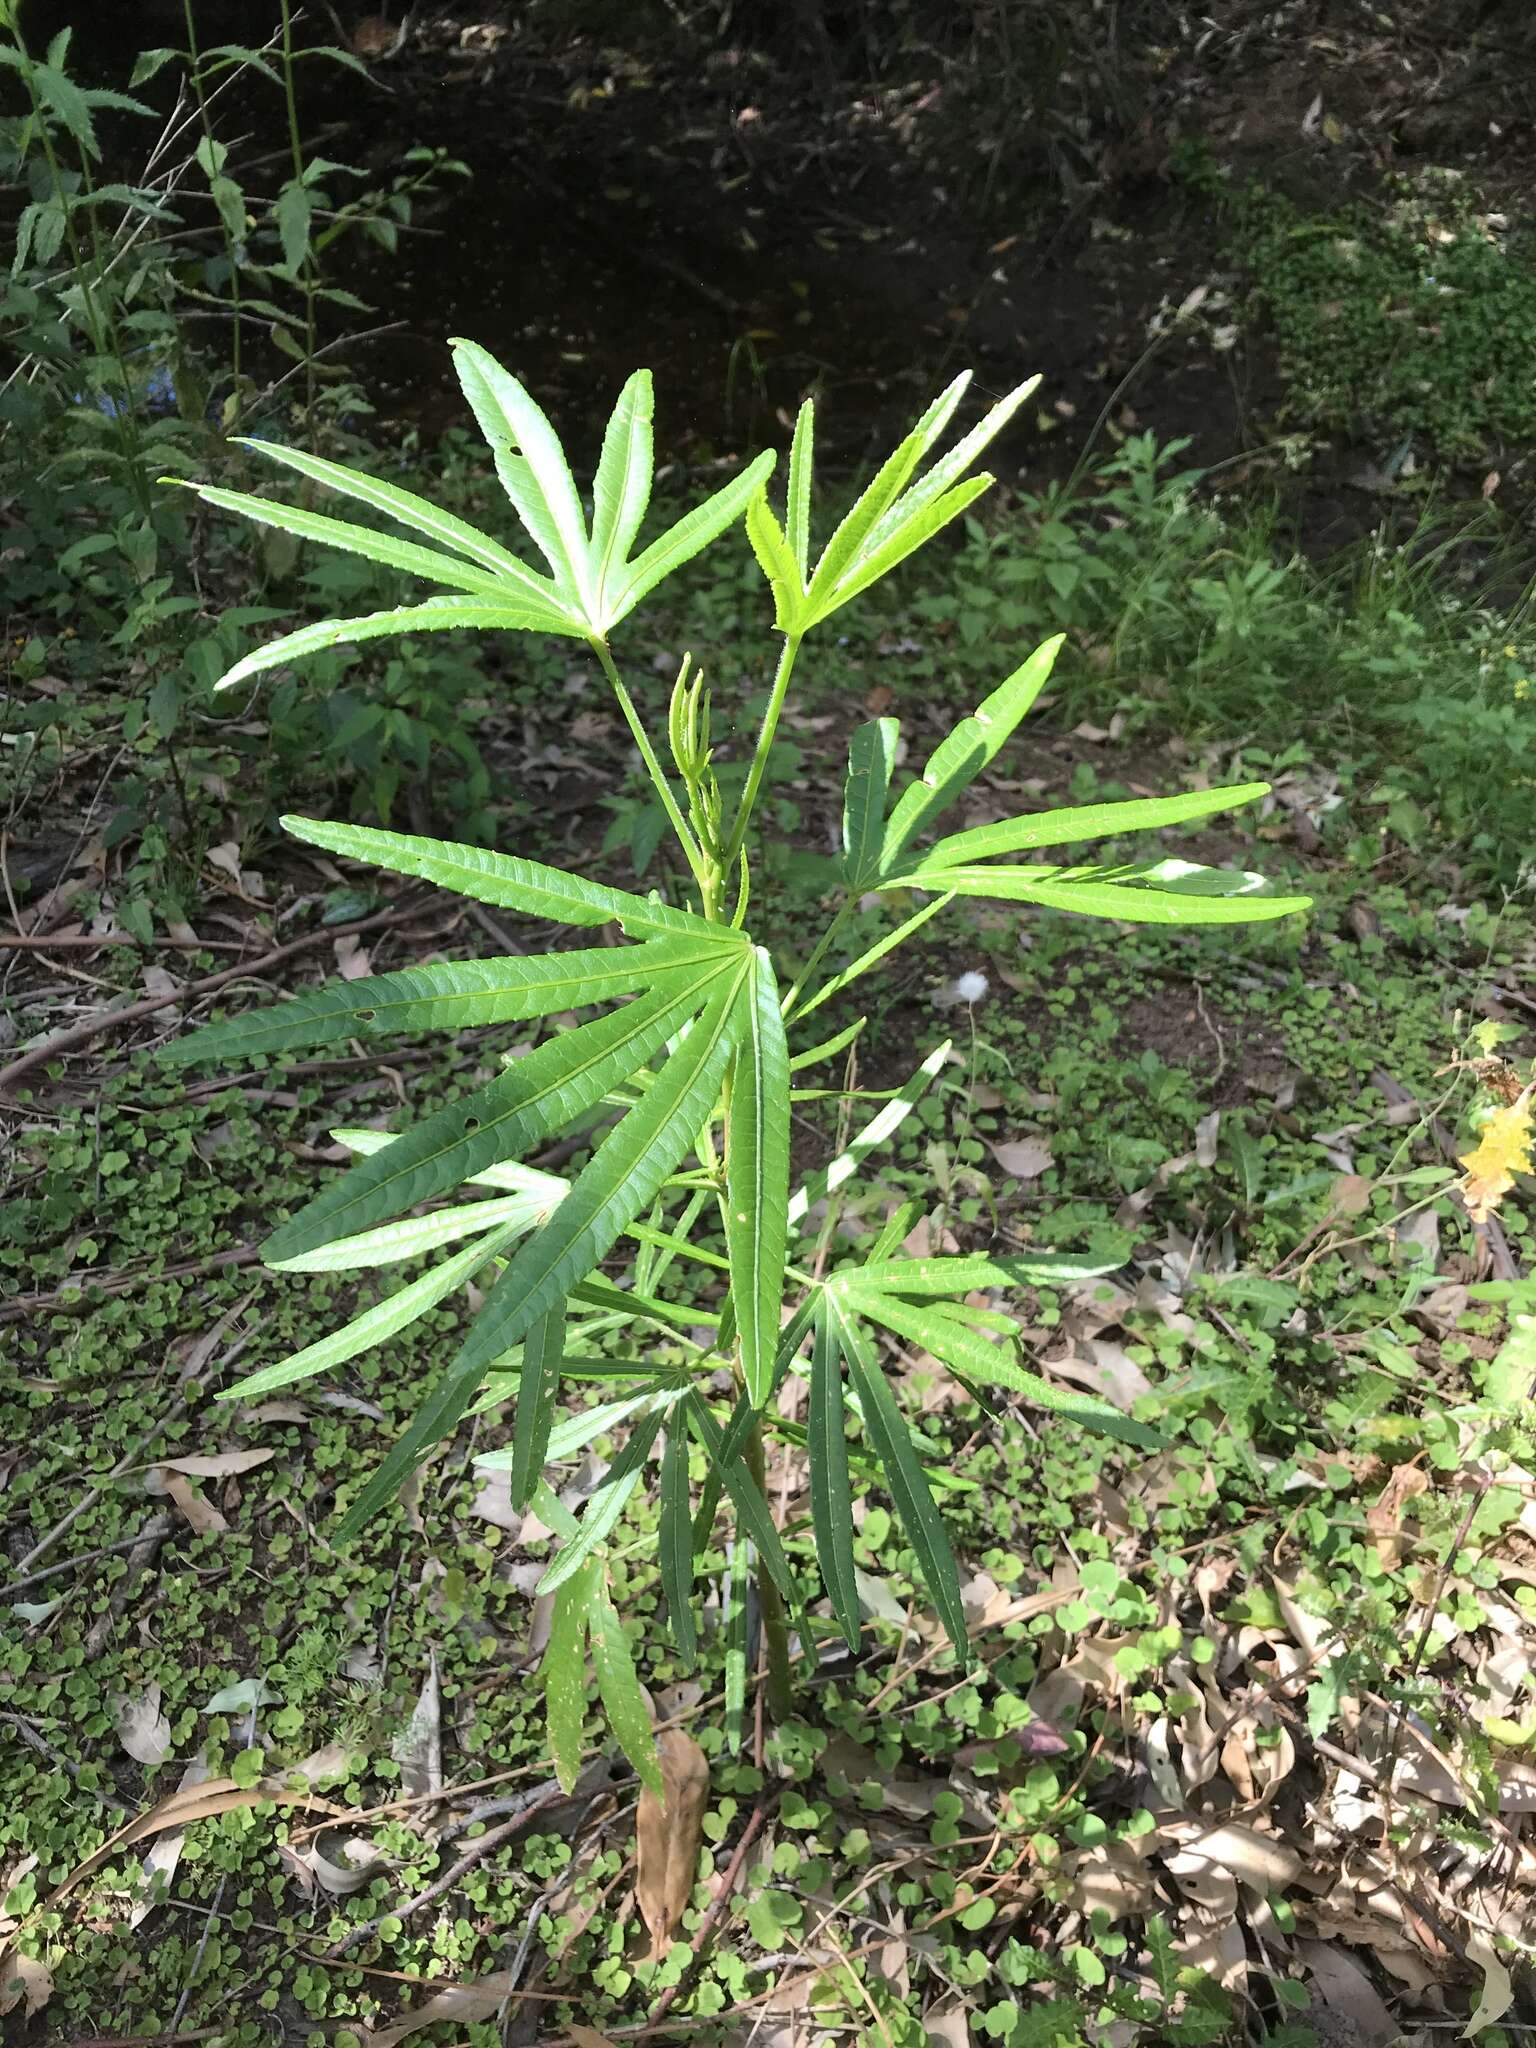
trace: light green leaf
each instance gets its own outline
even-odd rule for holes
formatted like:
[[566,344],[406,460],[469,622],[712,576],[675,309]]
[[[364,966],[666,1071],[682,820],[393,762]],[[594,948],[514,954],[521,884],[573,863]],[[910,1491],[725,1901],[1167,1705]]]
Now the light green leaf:
[[902,527],[952,490],[974,461],[1006,425],[1039,386],[1039,375],[1026,379],[998,401],[968,434],[903,496],[878,522],[865,549],[866,559],[881,549]]
[[732,1292],[740,1340],[742,1369],[749,1398],[760,1409],[767,1399],[779,1337],[786,1243],[786,1211],[789,1172],[788,1053],[778,991],[769,954],[756,947],[747,986],[741,995],[727,1129],[728,1184],[726,1218]]
[[912,839],[948,807],[992,760],[1034,703],[1050,675],[1065,636],[1059,634],[1046,641],[984,701],[974,714],[960,721],[933,752],[920,775],[905,787],[893,808],[884,840],[883,865],[887,873]]
[[340,855],[362,860],[391,872],[415,876],[469,898],[568,925],[596,925],[616,920],[631,937],[681,931],[708,938],[724,952],[742,950],[747,941],[693,914],[533,862],[470,845],[409,836],[371,828],[286,816],[279,822],[290,835]]
[[1150,830],[1209,816],[1256,800],[1269,792],[1269,783],[1257,782],[1233,787],[1185,793],[1161,799],[1141,799],[1064,809],[1019,817],[945,837],[923,854],[925,868],[983,861],[995,855],[1111,837],[1133,831]]
[[[840,993],[945,909],[953,899],[953,893],[940,893],[896,927],[885,934],[861,955],[816,990],[814,994],[798,1003],[793,1012],[793,1021],[799,1021]],[[882,889],[896,886],[882,882],[876,885]]]
[[970,372],[963,372],[931,403],[912,430],[889,456],[831,536],[819,560],[808,589],[808,623],[812,623],[836,607],[839,582],[878,523],[896,501],[930,447],[944,431],[970,382]]
[[650,371],[639,370],[626,382],[608,423],[594,483],[592,548],[594,595],[600,613],[619,582],[649,501],[653,470],[653,392]]
[[[734,973],[712,998],[641,1098],[604,1140],[545,1227],[521,1248],[488,1298],[454,1369],[479,1374],[524,1333],[533,1319],[595,1269],[627,1225],[646,1208],[693,1144],[713,1108],[734,1045],[731,1032],[742,978]],[[618,1016],[628,1015],[652,998],[641,997]],[[525,1069],[537,1052],[520,1064]]]
[[[601,1436],[609,1433],[626,1419],[657,1404],[657,1388],[649,1386],[639,1393],[577,1411],[554,1424],[550,1432],[544,1459],[545,1467],[570,1460]],[[517,1455],[514,1444],[476,1456],[473,1462],[478,1470],[512,1470]],[[550,1528],[568,1537],[574,1536],[579,1526],[572,1517],[569,1530],[561,1530],[538,1505],[542,1483],[536,1475],[532,1495],[535,1509]],[[571,1361],[561,1359],[562,1372]]]
[[688,1432],[676,1416],[668,1417],[661,1469],[659,1523],[659,1568],[670,1630],[683,1661],[691,1668],[696,1658],[697,1634],[692,1605],[693,1567],[692,1522],[689,1475]]
[[800,573],[784,533],[767,502],[766,491],[760,487],[747,505],[746,524],[749,541],[774,598],[775,608],[774,626],[788,634],[796,629],[802,595]]
[[513,1436],[510,1487],[511,1506],[524,1509],[542,1473],[548,1453],[566,1334],[566,1303],[562,1300],[531,1325],[524,1340]]
[[[275,1261],[295,1258],[339,1237],[372,1227],[525,1150],[530,1143],[594,1107],[681,1028],[722,978],[718,968],[670,975],[632,1003],[545,1043],[487,1084],[423,1120],[377,1154],[365,1159],[269,1238],[263,1255]],[[578,1182],[567,1194],[539,1239],[547,1240],[551,1229],[564,1234]],[[561,1286],[531,1311],[523,1328],[567,1290]],[[493,1348],[506,1350],[522,1332],[513,1329]],[[727,976],[719,1002],[729,999],[736,978]]]
[[530,599],[509,595],[505,600],[474,597],[428,599],[423,603],[348,619],[320,621],[264,645],[241,659],[217,681],[215,688],[223,691],[260,672],[301,661],[316,653],[397,633],[437,632],[475,628],[512,631],[536,631],[567,635],[580,631],[560,614]]
[[814,426],[814,402],[807,397],[798,414],[790,453],[786,513],[786,538],[798,572],[798,587],[803,591],[809,572],[810,522],[810,502],[813,466]]
[[563,1181],[547,1192],[523,1191],[502,1199],[453,1205],[332,1242],[293,1259],[269,1263],[270,1270],[288,1272],[324,1272],[352,1271],[405,1262],[464,1236],[507,1225],[514,1236],[521,1235],[543,1222],[567,1188]]
[[927,1351],[970,1380],[1009,1389],[1085,1427],[1146,1449],[1162,1448],[1162,1437],[1107,1403],[1081,1393],[1065,1390],[1016,1364],[1013,1343],[994,1344],[967,1323],[968,1312],[944,1301],[928,1301],[917,1307],[892,1294],[861,1290],[848,1298],[856,1311]]
[[584,1642],[600,1582],[599,1568],[594,1563],[586,1572],[568,1581],[555,1596],[549,1637],[539,1669],[539,1681],[544,1690],[551,1756],[559,1786],[568,1796],[574,1788],[581,1768],[586,1703]]
[[833,1292],[826,1296],[852,1387],[858,1398],[870,1444],[876,1454],[922,1576],[943,1626],[963,1659],[968,1655],[967,1632],[956,1564],[941,1517],[928,1486],[921,1461],[870,1344],[856,1322],[846,1313]]
[[268,499],[204,484],[187,484],[205,503],[246,516],[266,525],[361,556],[392,569],[434,581],[461,591],[519,603],[529,593],[463,560],[378,531]]
[[639,1416],[624,1448],[586,1505],[579,1519],[578,1533],[563,1546],[537,1584],[536,1592],[542,1595],[554,1591],[581,1569],[613,1530],[639,1483],[663,1418],[660,1409]]
[[819,1566],[834,1612],[849,1648],[857,1652],[860,1633],[860,1613],[853,1553],[854,1521],[844,1420],[841,1347],[838,1342],[834,1315],[822,1302],[819,1306],[812,1359],[807,1428],[812,1524]]
[[701,966],[720,957],[719,943],[681,935],[650,939],[635,947],[592,947],[533,958],[520,956],[430,964],[348,982],[331,982],[286,1002],[204,1027],[162,1050],[156,1057],[173,1065],[212,1060],[233,1061],[315,1045],[430,1030],[462,1031],[491,1024],[529,1019],[614,1000],[650,985],[658,973]]
[[861,1018],[833,1036],[793,1056],[788,1064],[791,1075],[832,1058],[852,1044],[866,1026],[867,1019]]
[[839,583],[835,596],[820,616],[844,606],[879,581],[944,528],[990,488],[995,480],[988,472],[959,485],[913,515],[873,552],[866,550]]
[[330,1369],[393,1337],[468,1280],[517,1233],[510,1227],[491,1236],[483,1237],[357,1317],[336,1332],[247,1377],[219,1394],[220,1399],[248,1399]]
[[599,1690],[614,1737],[643,1784],[661,1801],[665,1798],[661,1769],[649,1712],[636,1672],[625,1629],[600,1580],[590,1611],[590,1639]]
[[974,1255],[917,1259],[876,1259],[835,1276],[838,1286],[851,1293],[876,1292],[922,1296],[943,1295],[961,1297],[970,1292],[989,1288],[1056,1287],[1114,1272],[1124,1263],[1124,1257],[1087,1254]]
[[850,890],[863,892],[880,872],[886,806],[900,732],[899,720],[881,717],[858,726],[851,739],[845,787],[843,822],[843,876]]
[[489,536],[418,495],[287,444],[246,437],[238,444],[377,510],[444,547],[456,550],[500,582],[514,582],[527,594],[557,607],[556,587]]
[[[481,347],[468,340],[454,339],[451,344],[459,382],[487,441],[499,458],[514,450],[521,460],[513,500],[548,558],[557,580],[580,594],[590,620],[595,616],[594,591],[586,524],[576,486],[558,438],[547,417],[518,380]],[[505,485],[511,467],[497,460]]]
[[1266,921],[1296,914],[1311,907],[1311,897],[1268,895],[1204,896],[1162,888],[1097,880],[1098,876],[1115,870],[1069,870],[1030,866],[946,866],[881,883],[882,888],[914,887],[1003,900],[1024,901],[1072,913],[1159,925],[1223,925]]
[[702,550],[742,514],[756,489],[764,482],[774,467],[775,453],[765,450],[740,475],[700,506],[693,509],[649,547],[630,566],[621,588],[606,606],[602,622],[604,632],[628,614],[652,588]]
[[804,1229],[812,1208],[853,1177],[869,1154],[893,1135],[940,1071],[951,1050],[951,1042],[946,1040],[932,1051],[894,1099],[883,1106],[873,1119],[857,1134],[846,1149],[791,1196],[787,1212],[791,1226]]

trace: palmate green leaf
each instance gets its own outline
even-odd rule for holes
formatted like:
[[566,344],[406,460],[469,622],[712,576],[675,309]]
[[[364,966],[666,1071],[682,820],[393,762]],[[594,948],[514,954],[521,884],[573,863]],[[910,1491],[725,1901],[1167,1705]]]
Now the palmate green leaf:
[[764,451],[725,487],[690,512],[642,552],[628,568],[615,594],[605,603],[599,626],[604,633],[628,614],[659,583],[692,558],[741,517],[755,492],[771,473],[776,459],[773,451]]
[[1043,643],[968,717],[960,721],[933,752],[921,773],[904,788],[891,812],[884,839],[882,865],[886,875],[915,836],[947,808],[991,762],[1038,697],[1050,675],[1065,636],[1057,635]]
[[583,1573],[567,1582],[555,1596],[548,1641],[539,1669],[539,1681],[544,1691],[551,1755],[558,1783],[567,1795],[574,1789],[581,1767],[586,1703],[584,1646],[592,1610],[600,1584],[600,1568],[594,1563]]
[[798,1022],[836,996],[910,938],[928,922],[943,912],[953,899],[952,894],[945,893],[933,897],[899,925],[886,933],[863,953],[827,981],[810,996],[798,1002],[792,1014],[794,1021]]
[[299,448],[253,438],[240,438],[239,444],[308,478],[385,514],[443,548],[451,549],[492,576],[500,584],[513,583],[524,594],[559,609],[558,593],[551,581],[528,566],[490,536],[416,494]]
[[853,1551],[854,1525],[842,1385],[842,1352],[838,1341],[835,1317],[823,1300],[819,1301],[811,1369],[807,1429],[812,1525],[819,1567],[834,1613],[850,1650],[857,1651],[860,1631],[860,1611]]
[[859,1401],[869,1441],[876,1454],[921,1575],[944,1628],[963,1658],[967,1652],[967,1633],[957,1567],[941,1515],[933,1499],[920,1458],[868,1339],[831,1290],[827,1294],[827,1310],[846,1364],[850,1384]]
[[950,494],[975,460],[1006,426],[1041,383],[1038,374],[1023,381],[994,403],[980,421],[879,519],[869,536],[862,555],[867,560],[885,548],[903,527],[925,515],[941,499]]
[[969,505],[991,488],[996,479],[985,471],[950,490],[917,511],[878,546],[869,543],[855,566],[846,573],[838,586],[834,608],[841,608],[888,574],[966,510]]
[[859,1267],[837,1276],[840,1285],[853,1292],[894,1292],[918,1297],[937,1296],[963,1297],[968,1292],[990,1288],[1060,1286],[1113,1273],[1124,1264],[1124,1249],[1117,1253],[993,1255],[985,1254],[908,1259],[874,1257]]
[[303,660],[315,653],[397,633],[441,632],[474,628],[515,631],[532,630],[563,634],[578,633],[582,630],[534,600],[511,594],[505,600],[474,597],[430,599],[420,604],[339,620],[325,620],[300,629],[248,653],[220,678],[215,687],[222,692],[263,671]]
[[[658,1389],[653,1385],[636,1394],[580,1410],[554,1424],[550,1432],[544,1461],[546,1465],[561,1463],[577,1456],[599,1437],[612,1432],[620,1423],[657,1404]],[[477,1470],[512,1470],[516,1455],[515,1446],[509,1445],[497,1450],[477,1455],[473,1461]],[[579,1526],[574,1517],[568,1517],[570,1528],[560,1529],[538,1506],[541,1482],[536,1477],[532,1497],[542,1520],[557,1533],[573,1539]]]
[[405,1262],[463,1237],[505,1226],[518,1236],[544,1222],[569,1185],[560,1181],[552,1191],[522,1191],[502,1199],[456,1204],[333,1241],[295,1258],[269,1263],[270,1270],[288,1272],[330,1272],[355,1271]]
[[[536,1207],[539,1219],[562,1198],[570,1184],[565,1178],[517,1162],[505,1161],[467,1178],[470,1184],[499,1188],[525,1197]],[[361,1156],[369,1156],[395,1141],[397,1134],[370,1128],[337,1128],[330,1131],[332,1141]]]
[[623,571],[649,502],[653,471],[653,427],[654,395],[649,371],[635,371],[622,390],[607,426],[593,490],[592,560],[594,596],[600,614]]
[[[1172,926],[1225,925],[1267,921],[1296,914],[1311,907],[1311,897],[1250,893],[1226,895],[1202,894],[1135,881],[1116,880],[1125,870],[1088,868],[1066,869],[1043,866],[955,865],[931,869],[917,868],[909,875],[881,883],[883,889],[914,887],[956,894],[1035,903],[1043,907],[1131,922]],[[1267,887],[1259,877],[1233,877],[1247,888]]]
[[[357,1166],[267,1239],[263,1255],[275,1261],[298,1257],[340,1237],[360,1232],[466,1181],[598,1105],[610,1089],[636,1071],[724,985],[713,1007],[730,999],[740,975],[714,966],[669,974],[634,1002],[544,1043],[487,1084],[423,1120]],[[554,1227],[569,1213],[578,1180],[555,1212]],[[522,1333],[514,1330],[497,1347],[505,1349]],[[553,1295],[535,1313],[553,1305]]]
[[479,1374],[523,1335],[533,1320],[594,1270],[628,1226],[650,1203],[691,1147],[713,1108],[734,1046],[732,1028],[736,1025],[745,965],[718,988],[638,1103],[605,1138],[546,1225],[520,1249],[489,1296],[454,1369]]
[[862,892],[879,876],[884,838],[886,809],[900,731],[899,720],[879,717],[858,727],[851,738],[845,787],[843,821],[843,877],[850,891]]
[[249,1398],[332,1369],[397,1335],[469,1279],[518,1233],[516,1226],[505,1226],[433,1268],[330,1335],[247,1377],[219,1394],[220,1399]]
[[697,1630],[692,1607],[693,1567],[693,1536],[689,1473],[688,1430],[675,1414],[667,1419],[660,1478],[659,1527],[659,1569],[671,1635],[685,1664],[691,1668],[697,1656]]
[[1161,799],[1141,799],[1075,807],[1028,815],[950,835],[924,851],[924,868],[979,862],[997,855],[1113,837],[1127,832],[1156,829],[1210,816],[1262,798],[1271,788],[1265,781],[1223,788],[1189,792]]
[[518,911],[525,915],[579,927],[616,921],[631,938],[684,931],[709,940],[725,954],[747,942],[691,913],[521,858],[499,854],[477,846],[405,835],[371,828],[286,816],[280,822],[290,835],[328,851],[367,862],[391,872],[415,876],[471,899]]
[[821,1063],[847,1049],[866,1027],[867,1019],[862,1017],[828,1039],[820,1042],[794,1055],[788,1064],[791,1074]]
[[174,1065],[213,1060],[230,1061],[322,1044],[433,1030],[461,1031],[502,1022],[521,1021],[615,1000],[652,984],[658,974],[701,966],[721,957],[718,941],[681,936],[654,938],[632,947],[599,947],[534,957],[516,956],[433,964],[355,980],[331,982],[285,1003],[206,1026],[164,1049],[157,1057]]
[[546,1463],[566,1337],[566,1305],[563,1300],[532,1324],[524,1340],[513,1435],[509,1492],[513,1509],[525,1508]]
[[582,1511],[575,1534],[563,1545],[539,1581],[535,1591],[541,1595],[555,1591],[584,1567],[612,1531],[638,1486],[664,1416],[658,1407],[639,1416],[621,1453]]
[[1145,1449],[1161,1449],[1164,1440],[1153,1430],[1132,1420],[1118,1409],[1091,1396],[1063,1389],[1018,1365],[1013,1342],[994,1343],[972,1326],[973,1312],[951,1302],[930,1299],[917,1306],[890,1292],[856,1287],[832,1289],[837,1298],[847,1303],[849,1312],[863,1316],[930,1353],[969,1380],[1010,1390],[1084,1427]]
[[707,1402],[694,1390],[685,1397],[687,1422],[708,1456],[712,1469],[730,1495],[743,1533],[751,1540],[765,1569],[787,1599],[793,1599],[793,1586],[770,1505],[740,1455],[732,1451],[729,1433],[722,1431]]
[[946,428],[970,382],[970,373],[962,373],[930,404],[912,430],[893,451],[831,535],[805,591],[812,622],[836,608],[837,585],[846,570],[856,561],[860,549],[880,518],[890,510],[927,452]]
[[519,602],[530,594],[459,557],[444,554],[369,528],[245,493],[180,480],[208,505],[247,516],[259,523],[369,559],[385,567],[437,582],[462,592]]
[[622,1621],[613,1606],[600,1577],[589,1610],[590,1640],[599,1691],[614,1737],[639,1778],[659,1801],[666,1797],[651,1720]]
[[[479,345],[456,337],[451,343],[456,374],[482,432],[498,458],[498,467],[521,516],[549,561],[557,583],[579,594],[590,622],[595,612],[595,595],[586,523],[576,486],[558,437],[545,414],[518,380]],[[512,466],[500,459],[515,450]]]
[[788,1052],[778,990],[769,954],[756,947],[741,1000],[726,1133],[728,1164],[726,1219],[732,1298],[740,1341],[742,1369],[749,1398],[760,1409],[768,1399],[779,1338],[787,1233],[786,1214],[789,1175]]

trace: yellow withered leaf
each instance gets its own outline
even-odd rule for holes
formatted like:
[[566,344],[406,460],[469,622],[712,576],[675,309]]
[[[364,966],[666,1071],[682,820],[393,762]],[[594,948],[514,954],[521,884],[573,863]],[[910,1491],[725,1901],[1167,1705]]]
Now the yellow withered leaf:
[[1514,1102],[1495,1111],[1484,1124],[1477,1147],[1459,1160],[1465,1171],[1459,1187],[1470,1217],[1476,1222],[1484,1222],[1513,1187],[1515,1174],[1536,1172],[1533,1162],[1533,1091],[1529,1086]]

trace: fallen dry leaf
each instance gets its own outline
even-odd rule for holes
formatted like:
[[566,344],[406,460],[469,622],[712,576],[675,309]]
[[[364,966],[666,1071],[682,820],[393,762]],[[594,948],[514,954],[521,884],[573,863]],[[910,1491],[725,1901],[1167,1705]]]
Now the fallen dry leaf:
[[401,1783],[406,1794],[414,1799],[440,1793],[442,1788],[441,1749],[441,1698],[436,1654],[433,1648],[429,1653],[428,1673],[408,1724],[391,1746],[391,1755],[401,1768]]
[[1064,1358],[1043,1361],[1051,1376],[1065,1379],[1081,1386],[1125,1411],[1129,1411],[1137,1400],[1151,1393],[1152,1385],[1141,1368],[1132,1361],[1122,1346],[1109,1340],[1094,1337],[1081,1340]]
[[1296,1943],[1296,1954],[1315,1987],[1317,2005],[1330,2013],[1337,2012],[1347,2018],[1362,2048],[1386,2048],[1386,2044],[1399,2038],[1400,2030],[1361,1964],[1340,1945],[1305,1939]]
[[271,1460],[277,1454],[273,1448],[251,1448],[203,1456],[197,1455],[156,1461],[160,1470],[200,1478],[221,1478],[251,1470]]
[[369,2048],[392,2048],[413,2034],[433,2025],[451,2022],[458,2031],[475,2022],[493,2017],[516,1990],[516,1972],[507,1970],[489,1975],[471,1984],[450,1985],[398,2021],[369,2036]]
[[171,1735],[169,1720],[161,1710],[161,1688],[158,1683],[151,1683],[135,1696],[120,1701],[115,1722],[118,1737],[124,1750],[138,1762],[152,1768],[162,1761],[170,1749]]
[[594,2028],[573,2022],[565,2022],[564,2032],[577,2044],[577,2048],[616,2048],[616,2044],[606,2035]]
[[1367,1510],[1365,1518],[1383,1569],[1391,1570],[1399,1564],[1407,1546],[1402,1524],[1407,1502],[1430,1491],[1428,1475],[1417,1465],[1403,1464],[1394,1468],[1376,1502]]
[[54,1986],[52,1976],[46,1965],[39,1960],[12,1953],[0,1954],[0,2015],[8,2014],[21,2004],[24,2017],[29,2019],[41,2010],[51,1997]]
[[1469,1935],[1466,1946],[1467,1957],[1483,1971],[1484,1981],[1478,2004],[1462,2036],[1462,2040],[1471,2040],[1484,2029],[1493,2026],[1510,2009],[1514,1999],[1511,1972],[1500,1959],[1486,1935],[1477,1930]]
[[1020,1180],[1031,1180],[1039,1177],[1054,1164],[1054,1156],[1049,1145],[1044,1139],[1031,1137],[999,1144],[989,1144],[989,1149],[1006,1174]]
[[170,1498],[186,1522],[199,1534],[227,1532],[229,1526],[223,1515],[202,1497],[199,1491],[181,1474],[157,1466],[150,1469],[146,1479],[146,1489],[152,1494],[162,1494]]
[[[141,1894],[128,1913],[127,1926],[135,1930],[167,1895],[179,1863],[185,1836],[185,1828],[179,1827],[165,1830],[155,1838],[141,1865]],[[186,1765],[177,1788],[179,1794],[206,1783],[209,1774],[201,1753]]]
[[651,1960],[663,1958],[687,1905],[693,1885],[709,1788],[709,1765],[702,1749],[684,1730],[670,1728],[656,1737],[665,1795],[664,1806],[647,1786],[641,1789],[636,1822],[638,1868],[636,1894],[641,1917],[651,1937]]

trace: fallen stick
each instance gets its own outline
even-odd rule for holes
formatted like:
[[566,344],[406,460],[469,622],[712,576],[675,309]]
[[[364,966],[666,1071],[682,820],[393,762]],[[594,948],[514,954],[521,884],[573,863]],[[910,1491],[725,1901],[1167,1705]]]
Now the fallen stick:
[[414,914],[419,905],[414,903],[408,907],[394,906],[361,921],[316,930],[247,962],[195,981],[166,995],[148,998],[115,1010],[107,1010],[65,1029],[0,1070],[0,1095],[11,1091],[29,1072],[103,1035],[174,1004],[196,1000],[238,979],[263,973],[301,952],[329,940],[365,932]]

